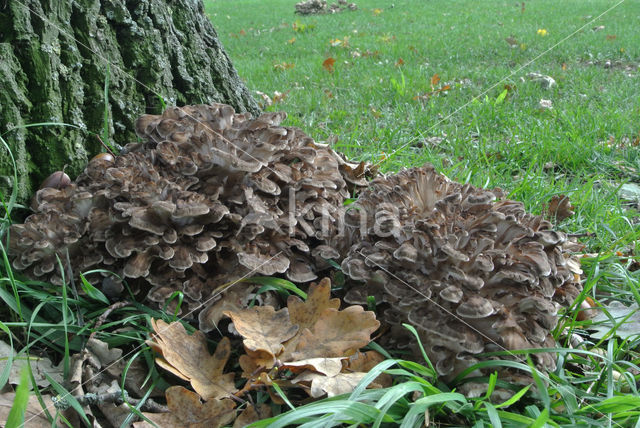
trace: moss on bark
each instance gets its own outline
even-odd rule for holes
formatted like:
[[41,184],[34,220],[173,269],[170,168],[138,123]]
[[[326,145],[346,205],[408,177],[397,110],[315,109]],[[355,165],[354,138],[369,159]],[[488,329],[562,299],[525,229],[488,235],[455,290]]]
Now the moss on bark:
[[[0,133],[10,147],[18,165],[18,200],[25,201],[45,176],[64,167],[72,177],[79,173],[90,157],[102,150],[96,134],[103,135],[105,112],[104,85],[108,82],[107,112],[110,143],[120,146],[134,140],[133,124],[137,116],[146,112],[158,114],[164,101],[167,105],[218,102],[230,103],[238,111],[258,112],[258,107],[235,71],[204,11],[201,0],[77,0],[70,2],[55,0],[8,0],[0,10]],[[6,197],[13,184],[11,163],[6,150],[0,150],[0,190]],[[65,123],[76,127],[57,125],[25,128],[21,126],[43,122]]]

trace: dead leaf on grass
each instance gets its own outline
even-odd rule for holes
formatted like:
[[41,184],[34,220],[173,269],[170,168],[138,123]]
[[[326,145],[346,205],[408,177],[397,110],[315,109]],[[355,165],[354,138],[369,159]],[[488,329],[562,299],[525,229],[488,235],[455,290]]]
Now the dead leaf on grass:
[[[53,366],[52,362],[48,358],[31,355],[27,356],[23,353],[17,354],[15,350],[8,344],[4,341],[0,341],[0,373],[4,372],[7,361],[10,355],[13,358],[8,380],[10,384],[17,385],[20,381],[20,375],[23,368],[29,363],[37,385],[40,387],[46,387],[51,384],[44,375],[45,373],[52,377],[57,382],[62,383],[63,379],[63,370],[62,363],[57,366]],[[32,384],[29,382],[29,389],[32,389]]]
[[335,376],[342,371],[343,367],[342,361],[348,357],[338,357],[336,358],[314,358],[292,362],[283,363],[282,368],[288,369],[294,373],[300,373],[304,371],[311,370],[329,376]]
[[[235,416],[235,403],[229,399],[212,399],[203,403],[199,395],[181,386],[171,386],[166,391],[167,406],[169,409],[169,413],[150,413],[146,412],[142,414],[158,426],[165,428],[211,428],[220,427],[228,424],[234,420]],[[145,421],[134,423],[134,428],[150,428],[155,426]]]
[[[379,363],[385,360],[385,357],[381,354],[375,351],[367,351],[365,352],[357,352],[346,360],[346,371],[355,372],[368,372]],[[391,376],[383,373],[378,376],[372,383],[372,386],[379,387],[388,387],[392,385],[393,380]]]
[[505,38],[505,40],[509,45],[512,48],[516,48],[518,47],[520,43],[515,38],[512,34],[511,36]]
[[292,63],[283,62],[281,63],[277,63],[273,65],[274,70],[278,70],[282,71],[294,68],[296,64]]
[[147,343],[163,356],[155,359],[158,365],[185,380],[190,382],[195,391],[205,400],[214,399],[225,397],[237,391],[234,382],[234,373],[223,374],[224,367],[228,360],[231,352],[230,340],[226,337],[220,341],[213,355],[209,353],[205,336],[202,332],[198,331],[189,336],[181,323],[175,322],[168,324],[161,320],[152,319],[151,323],[155,333]]
[[603,311],[596,315],[591,321],[595,324],[588,329],[597,331],[590,335],[599,340],[609,333],[616,324],[620,324],[614,333],[621,338],[626,339],[636,337],[640,334],[640,308],[637,303],[627,306],[618,301],[612,301],[604,307],[613,319],[613,323]]
[[331,57],[325,59],[322,64],[323,68],[328,71],[328,72],[333,73],[334,69],[334,65],[336,61],[335,58]]
[[548,217],[557,219],[555,221],[561,221],[574,215],[573,206],[571,205],[569,197],[565,195],[554,195],[546,206],[545,205],[544,211]]
[[334,376],[327,376],[323,374],[310,371],[306,371],[294,378],[291,383],[304,383],[309,385],[309,395],[314,398],[319,398],[326,394],[329,398],[330,397],[351,392],[367,373],[363,372],[349,373],[339,373]]
[[320,283],[311,285],[305,302],[294,296],[290,296],[287,303],[288,307],[276,312],[274,308],[268,306],[251,308],[240,311],[228,311],[224,313],[231,317],[237,330],[244,338],[244,345],[251,362],[241,356],[241,363],[245,372],[254,371],[261,366],[268,370],[272,368],[278,359],[283,363],[314,358],[337,358],[349,356],[370,342],[370,335],[380,326],[373,312],[365,311],[359,306],[351,306],[339,312],[338,308],[340,303],[339,299],[330,299],[330,280],[325,278]]

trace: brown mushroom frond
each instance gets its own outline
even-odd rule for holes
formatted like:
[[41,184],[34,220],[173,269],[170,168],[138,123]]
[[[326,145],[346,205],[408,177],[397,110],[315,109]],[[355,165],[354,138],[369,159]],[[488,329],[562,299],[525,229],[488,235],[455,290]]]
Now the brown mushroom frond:
[[[367,295],[373,295],[389,309],[381,317],[393,326],[408,321],[416,326],[429,355],[441,375],[450,379],[480,359],[479,354],[490,351],[550,347],[555,345],[550,332],[556,325],[559,304],[575,298],[579,289],[568,261],[572,256],[566,248],[572,245],[564,233],[552,230],[550,222],[526,212],[522,203],[504,199],[501,190],[488,190],[452,182],[429,165],[374,179],[346,214],[346,223],[358,232],[352,239],[353,244],[342,264],[342,269],[355,283],[344,298],[347,302],[364,304]],[[541,368],[552,370],[556,365],[552,355],[536,353],[533,358]],[[392,338],[401,347],[400,335]]]
[[280,126],[285,113],[266,113],[255,119],[236,113],[229,105],[215,104],[168,108],[162,115],[144,115],[136,122],[136,131],[143,142],[129,144],[119,156],[95,156],[76,180],[63,186],[49,186],[39,190],[34,199],[34,213],[21,225],[13,225],[11,232],[11,255],[14,267],[35,278],[61,283],[56,259],[69,251],[72,271],[76,274],[90,268],[103,267],[127,278],[149,284],[148,298],[161,304],[176,291],[184,292],[188,311],[207,301],[216,284],[248,274],[261,275],[283,274],[295,282],[306,282],[317,278],[316,271],[327,267],[324,257],[336,257],[339,251],[323,241],[323,235],[336,235],[317,229],[325,226],[337,229],[343,214],[342,204],[354,187],[365,184],[346,161],[327,146],[317,144],[299,129]]

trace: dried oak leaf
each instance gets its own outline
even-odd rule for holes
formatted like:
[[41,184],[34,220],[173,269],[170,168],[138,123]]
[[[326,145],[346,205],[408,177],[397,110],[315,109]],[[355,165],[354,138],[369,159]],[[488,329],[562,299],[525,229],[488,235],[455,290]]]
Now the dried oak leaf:
[[277,311],[271,306],[259,306],[237,311],[225,311],[225,314],[231,318],[238,333],[244,337],[244,345],[248,355],[258,366],[270,368],[275,364],[277,356],[283,352],[285,342],[295,336],[298,331],[298,326],[292,324],[289,318],[289,313],[287,307]]
[[310,383],[309,395],[314,398],[321,397],[326,394],[330,397],[351,392],[367,373],[363,372],[347,373],[339,373],[334,376],[328,376],[323,374],[310,371],[305,371],[292,380],[292,383]]
[[336,358],[347,357],[370,342],[370,335],[380,326],[373,312],[365,311],[359,306],[353,306],[339,312],[339,299],[330,299],[330,281],[326,278],[318,284],[313,283],[310,287],[307,300],[303,302],[296,297],[290,297],[287,303],[288,307],[276,312],[273,308],[268,306],[251,308],[239,311],[226,311],[225,314],[231,317],[237,330],[244,338],[244,343],[249,358],[240,358],[245,373],[254,371],[262,367],[268,369],[272,368],[277,359],[285,363],[299,360]]
[[[169,413],[144,413],[142,414],[158,426],[165,428],[214,428],[227,425],[235,419],[234,402],[229,399],[213,399],[202,403],[199,395],[181,386],[171,386],[166,391],[167,406],[169,409]],[[146,422],[139,422],[134,424],[134,428],[149,428],[155,426]]]
[[364,310],[361,306],[351,306],[342,311],[331,309],[326,309],[311,330],[305,329],[301,334],[295,351],[290,354],[290,359],[283,355],[283,360],[295,360],[322,357],[335,357],[352,355],[360,348],[369,343],[371,334],[380,326],[373,312]]
[[[346,364],[345,371],[354,372],[368,372],[379,363],[385,360],[385,357],[377,351],[372,351],[360,352],[360,351],[349,357],[350,358],[343,363]],[[374,387],[391,387],[393,380],[391,376],[383,373],[377,377],[371,385]]]
[[[326,393],[329,397],[353,391],[354,386],[376,365],[385,359],[382,355],[375,351],[357,352],[349,358],[316,358],[287,363],[281,367],[300,374],[291,381],[304,387],[311,397],[318,398]],[[387,374],[381,374],[369,386],[376,388],[391,386],[392,382],[391,376]]]
[[209,353],[205,337],[199,330],[190,336],[180,322],[174,322],[168,324],[161,320],[152,319],[151,323],[155,332],[152,336],[153,340],[146,341],[152,348],[161,354],[162,358],[155,358],[158,365],[184,380],[189,381],[196,392],[205,400],[216,399],[228,396],[237,391],[234,384],[234,373],[223,374],[223,370],[231,352],[230,340],[225,337],[219,343],[213,355]]
[[308,370],[312,370],[328,376],[334,376],[341,372],[343,368],[342,360],[346,359],[348,357],[338,357],[336,358],[314,358],[303,360],[283,363],[282,368],[288,369],[294,373],[300,373]]
[[266,402],[261,404],[257,405],[258,409],[253,405],[249,404],[242,412],[237,418],[234,422],[233,428],[241,428],[251,424],[256,421],[268,418],[272,416],[272,412],[270,407]]
[[569,197],[565,195],[554,195],[549,202],[545,207],[545,211],[549,217],[554,218],[558,221],[561,221],[574,215],[574,208],[571,203]]
[[[37,396],[33,394],[30,394],[24,412],[25,421],[29,421],[29,427],[36,428],[50,428],[51,424],[44,413]],[[13,407],[16,397],[16,392],[5,392],[0,395],[0,420],[4,424],[7,420],[10,412]],[[51,411],[51,395],[42,395],[42,398],[49,407]]]

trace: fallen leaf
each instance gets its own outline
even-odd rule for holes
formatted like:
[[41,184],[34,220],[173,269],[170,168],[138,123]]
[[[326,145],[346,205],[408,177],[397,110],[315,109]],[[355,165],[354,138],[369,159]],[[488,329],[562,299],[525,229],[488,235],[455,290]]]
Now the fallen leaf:
[[226,311],[225,314],[231,318],[238,333],[244,337],[244,345],[248,355],[255,361],[258,366],[272,368],[276,361],[276,357],[284,351],[284,342],[295,336],[298,331],[298,326],[292,324],[289,318],[289,312],[287,308],[276,311],[272,306],[259,306],[237,311]]
[[551,100],[544,99],[540,99],[539,104],[539,108],[542,110],[549,110],[553,108],[553,105]]
[[[381,354],[375,351],[370,351],[362,352],[358,351],[347,360],[345,361],[346,365],[345,369],[342,371],[351,372],[368,372],[379,363],[385,360],[385,357]],[[393,378],[388,374],[382,373],[369,385],[372,387],[380,387],[382,388],[391,386],[393,382]]]
[[311,370],[327,376],[334,376],[341,372],[343,368],[342,360],[346,359],[348,357],[339,357],[337,358],[314,358],[292,362],[283,363],[282,368],[288,369],[294,373],[299,373],[307,370]]
[[606,40],[609,41],[615,40],[618,37],[615,35],[606,35]]
[[[23,368],[29,363],[37,385],[40,387],[48,387],[50,383],[45,376],[45,373],[59,383],[63,383],[63,370],[62,363],[57,366],[53,366],[52,362],[48,358],[31,355],[27,356],[22,353],[18,354],[10,345],[3,341],[0,341],[0,373],[4,372],[8,357],[11,355],[13,359],[9,374],[8,380],[10,384],[17,385],[20,380],[20,375]],[[32,385],[30,381],[28,389],[32,389]]]
[[554,195],[546,206],[545,205],[544,211],[549,217],[554,218],[558,221],[561,221],[574,215],[573,206],[571,205],[569,197],[565,195]]
[[[30,428],[51,428],[52,424],[48,420],[37,398],[34,394],[30,394],[25,411],[24,418],[25,422],[29,422],[24,424]],[[0,424],[4,425],[7,420],[15,398],[15,392],[8,392],[0,394]],[[53,413],[53,404],[50,395],[42,395],[45,405],[50,406],[49,409]]]
[[242,36],[246,35],[246,31],[243,29],[242,28],[238,34]]
[[223,374],[223,370],[231,352],[230,340],[226,337],[220,341],[213,355],[209,354],[206,339],[203,333],[197,330],[193,335],[188,335],[183,325],[179,321],[168,324],[161,320],[152,319],[151,323],[155,333],[151,336],[153,340],[145,342],[162,355],[162,358],[155,358],[158,365],[190,383],[197,393],[205,400],[227,397],[237,391],[234,382],[234,373]]
[[396,36],[395,35],[385,34],[383,35],[378,37],[378,40],[382,43],[388,44],[396,40]]
[[287,302],[291,323],[298,325],[300,330],[312,328],[318,321],[321,317],[323,312],[329,309],[337,310],[340,305],[340,299],[336,298],[330,298],[331,284],[329,278],[324,278],[318,283],[310,286],[306,301],[303,301],[297,296],[292,295],[288,297]]
[[251,404],[248,405],[237,418],[234,422],[233,428],[241,428],[249,425],[254,422],[271,417],[272,415],[271,407],[267,403],[259,404],[257,409]]
[[556,86],[556,81],[550,76],[544,75],[540,73],[531,72],[526,75],[531,81],[539,83],[543,89],[549,89]]
[[618,197],[626,202],[630,202],[636,204],[640,204],[640,185],[631,182],[627,183],[621,185],[618,193]]
[[613,323],[606,314],[602,311],[592,319],[593,326],[587,327],[591,330],[595,330],[595,333],[591,333],[591,336],[599,340],[611,331],[615,324],[621,323],[623,319],[627,318],[625,322],[619,325],[615,332],[616,335],[623,339],[627,339],[635,336],[636,338],[640,332],[640,309],[636,301],[631,306],[626,306],[622,303],[618,301],[613,301],[603,307],[613,317]]
[[274,91],[273,98],[273,103],[278,103],[285,100],[287,97],[290,91],[291,90],[288,90],[284,92]]
[[334,65],[336,61],[335,58],[331,57],[325,59],[322,64],[323,68],[328,71],[328,72],[333,73],[334,69]]
[[451,86],[448,84],[441,87],[442,88],[435,89],[431,91],[421,95],[417,95],[413,97],[413,100],[428,100],[431,96],[436,96],[442,93],[446,93],[447,91],[451,90]]
[[[181,386],[171,386],[166,391],[167,406],[169,409],[169,413],[153,413],[145,412],[142,414],[158,426],[165,428],[215,428],[227,425],[233,421],[235,417],[235,403],[229,399],[212,399],[203,403],[200,399],[199,395]],[[134,424],[134,428],[149,428],[155,426],[145,422],[138,422]]]
[[296,37],[293,37],[286,42],[289,44],[294,44],[296,40]]
[[396,67],[400,67],[400,66],[404,65],[405,62],[404,61],[402,58],[398,58],[398,59],[395,64]]
[[373,312],[364,310],[361,306],[350,306],[341,311],[334,309],[328,309],[323,312],[320,319],[316,323],[311,330],[307,329],[302,331],[295,352],[291,353],[290,359],[283,356],[283,360],[296,360],[320,357],[336,357],[352,355],[360,348],[368,344],[372,333],[379,328],[380,323],[376,320]]
[[[225,317],[224,312],[230,310],[240,310],[246,308],[250,301],[250,297],[253,293],[253,287],[239,286],[230,288],[224,292],[223,298],[201,311],[199,315],[199,322],[201,326],[204,325],[211,326],[212,329],[217,327],[220,320]],[[255,91],[265,99],[269,100],[267,106],[273,103],[269,96],[259,91]]]
[[295,64],[293,63],[281,62],[283,63],[277,63],[273,65],[273,68],[276,70],[284,71],[285,70],[291,69],[295,67]]
[[261,366],[268,370],[274,366],[277,359],[283,363],[314,358],[334,358],[347,357],[370,342],[370,336],[379,326],[374,313],[366,311],[360,306],[351,306],[339,311],[340,299],[330,299],[331,284],[327,277],[317,284],[313,283],[309,289],[307,300],[303,302],[297,296],[289,296],[287,303],[287,307],[276,312],[273,307],[267,306],[250,308],[239,311],[226,311],[226,315],[230,316],[238,332],[244,339],[244,345],[251,362],[241,358],[245,373],[256,369]]
[[310,371],[305,371],[292,380],[292,383],[308,383],[310,387],[309,395],[314,398],[318,398],[324,396],[325,394],[329,397],[352,392],[357,385],[367,373],[366,372],[348,373],[339,373],[334,376],[327,376],[323,374]]
[[512,35],[510,36],[505,38],[505,40],[509,45],[512,48],[516,48],[519,46],[519,42]]
[[431,86],[434,87],[438,84],[440,80],[440,76],[436,73],[431,78]]

